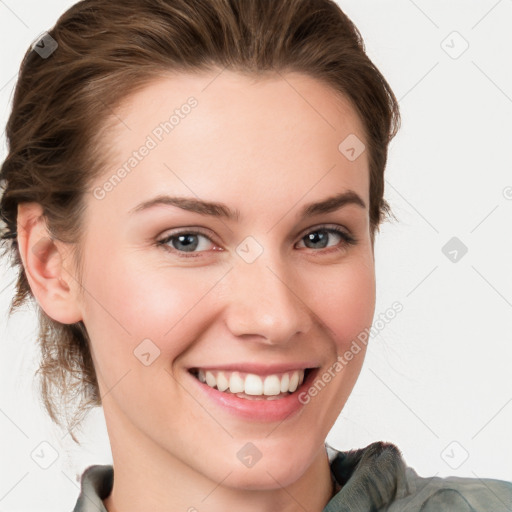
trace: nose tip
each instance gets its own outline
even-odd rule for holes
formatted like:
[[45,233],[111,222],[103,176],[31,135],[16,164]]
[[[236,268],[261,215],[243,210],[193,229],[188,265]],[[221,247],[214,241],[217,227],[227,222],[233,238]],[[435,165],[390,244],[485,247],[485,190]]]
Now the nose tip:
[[233,335],[246,338],[255,337],[258,341],[274,345],[287,343],[299,335],[307,333],[311,327],[311,316],[310,311],[300,291],[292,285],[297,283],[287,271],[279,267],[279,271],[273,270],[268,264],[251,265],[239,272],[231,272],[230,285],[231,296],[227,321],[227,325]]

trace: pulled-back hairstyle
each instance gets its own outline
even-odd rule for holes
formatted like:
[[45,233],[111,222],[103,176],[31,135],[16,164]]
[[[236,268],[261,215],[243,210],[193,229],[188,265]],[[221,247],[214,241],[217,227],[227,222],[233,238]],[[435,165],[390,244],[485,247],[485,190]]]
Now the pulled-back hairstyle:
[[[389,85],[368,57],[359,31],[333,0],[127,0],[120,2],[97,0],[82,0],[66,11],[48,33],[58,45],[50,55],[42,55],[36,48],[27,50],[21,65],[6,131],[8,154],[0,169],[3,191],[0,203],[0,212],[3,225],[0,241],[17,272],[16,292],[9,310],[10,315],[32,294],[20,256],[17,241],[17,206],[23,202],[36,202],[41,205],[49,233],[55,239],[70,244],[79,282],[81,276],[84,200],[94,179],[107,169],[106,135],[114,120],[113,111],[122,101],[167,72],[199,72],[224,68],[257,77],[267,72],[301,72],[330,86],[334,91],[350,101],[363,122],[370,173],[370,199],[369,212],[372,243],[381,222],[391,211],[384,197],[384,176],[388,145],[400,126],[398,103]],[[65,404],[67,426],[76,443],[72,430],[92,407],[102,405],[89,346],[89,338],[83,321],[68,325],[52,320],[37,303],[41,360],[39,370],[43,403],[53,421],[61,426],[61,406]],[[72,417],[67,414],[71,398],[75,403]],[[47,38],[39,47],[50,49]]]

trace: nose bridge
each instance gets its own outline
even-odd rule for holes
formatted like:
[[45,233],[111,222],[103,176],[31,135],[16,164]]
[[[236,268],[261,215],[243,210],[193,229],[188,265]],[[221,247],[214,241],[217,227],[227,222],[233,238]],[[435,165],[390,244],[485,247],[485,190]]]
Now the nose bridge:
[[242,257],[238,259],[233,270],[230,274],[229,296],[230,304],[227,322],[229,328],[233,335],[240,336],[258,336],[264,339],[266,343],[275,344],[283,344],[300,333],[306,333],[311,327],[311,315],[305,298],[300,296],[300,290],[289,269],[277,251],[266,250],[250,263]]

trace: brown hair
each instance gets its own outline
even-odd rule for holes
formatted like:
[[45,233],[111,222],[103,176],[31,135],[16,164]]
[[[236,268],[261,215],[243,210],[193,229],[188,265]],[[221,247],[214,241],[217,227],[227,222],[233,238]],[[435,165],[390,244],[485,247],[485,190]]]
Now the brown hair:
[[[388,145],[401,124],[398,103],[389,85],[368,57],[359,31],[333,0],[129,0],[122,2],[106,2],[102,0],[82,0],[63,14],[49,33],[59,46],[43,58],[35,49],[28,49],[22,62],[6,129],[8,153],[0,172],[5,189],[0,202],[0,214],[6,226],[0,239],[18,272],[16,293],[9,311],[9,315],[32,294],[20,257],[16,238],[17,204],[24,202],[38,202],[42,207],[49,232],[54,239],[71,244],[79,283],[81,272],[81,245],[84,199],[92,181],[106,169],[108,154],[102,141],[115,118],[110,114],[121,102],[167,71],[186,72],[205,71],[221,67],[258,77],[267,71],[301,72],[325,83],[351,102],[363,121],[370,168],[370,200],[369,211],[372,243],[381,222],[391,211],[383,197]],[[39,306],[39,340],[42,356],[39,370],[43,402],[52,420],[61,426],[57,398],[78,400],[74,417],[66,422],[70,432],[91,408],[102,404],[89,347],[89,339],[83,322],[67,325],[54,321]]]

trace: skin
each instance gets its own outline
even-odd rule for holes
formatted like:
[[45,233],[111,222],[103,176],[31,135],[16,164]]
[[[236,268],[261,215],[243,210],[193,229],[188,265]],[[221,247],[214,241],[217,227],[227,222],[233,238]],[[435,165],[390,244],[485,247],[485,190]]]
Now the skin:
[[[331,497],[332,489],[324,442],[352,390],[364,361],[365,347],[296,415],[281,422],[257,422],[237,417],[209,401],[186,371],[191,366],[205,367],[236,362],[271,363],[317,361],[324,373],[347,349],[360,332],[371,326],[375,304],[375,273],[369,221],[369,174],[367,152],[350,162],[337,147],[351,133],[365,142],[363,124],[349,103],[325,85],[303,74],[269,75],[257,80],[229,71],[185,75],[166,75],[126,100],[115,113],[122,120],[103,142],[112,150],[111,167],[93,185],[101,187],[143,142],[156,126],[193,95],[199,105],[101,201],[88,193],[85,220],[83,294],[76,280],[68,245],[49,240],[39,204],[19,205],[20,251],[35,298],[50,317],[65,324],[83,320],[90,337],[115,468],[114,490],[104,502],[109,512],[192,510],[217,512],[239,508],[245,511],[321,511]],[[163,205],[131,216],[129,212],[141,202],[163,193],[223,202],[243,215],[238,222],[202,215]],[[297,216],[302,206],[351,189],[363,199],[366,209],[350,203],[337,211],[300,220]],[[155,244],[158,239],[181,229],[202,228],[210,239],[199,235],[195,258],[180,257],[186,251],[176,240],[167,244],[175,253]],[[307,235],[327,226],[338,226],[357,239],[356,245],[344,245],[341,236],[331,232],[324,244],[308,242]],[[252,236],[264,250],[250,265],[235,250],[247,236]],[[133,351],[148,337],[161,353],[148,367],[135,357]],[[249,441],[263,454],[250,469],[241,463],[236,454]]]

